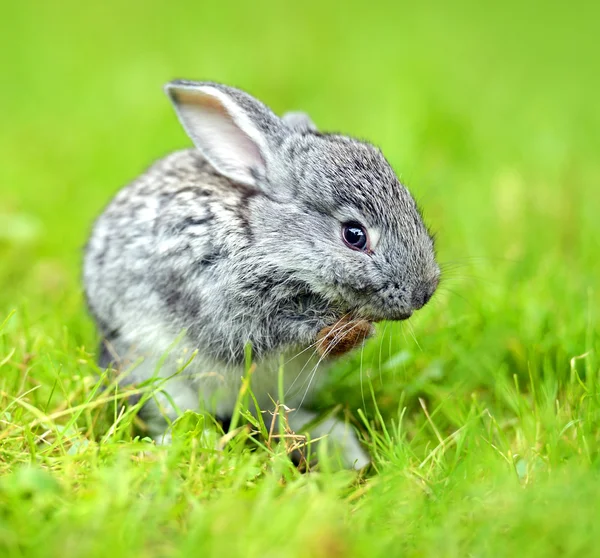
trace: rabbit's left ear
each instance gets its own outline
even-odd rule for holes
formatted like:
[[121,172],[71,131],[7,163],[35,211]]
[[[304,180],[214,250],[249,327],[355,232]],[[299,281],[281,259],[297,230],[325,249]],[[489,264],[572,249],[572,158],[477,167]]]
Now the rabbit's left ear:
[[280,119],[264,105],[251,96],[237,89],[209,82],[194,82],[177,80],[166,84],[165,90],[172,102],[181,123],[191,139],[217,171],[231,180],[255,187],[267,173],[268,161],[272,159],[272,146],[285,128]]

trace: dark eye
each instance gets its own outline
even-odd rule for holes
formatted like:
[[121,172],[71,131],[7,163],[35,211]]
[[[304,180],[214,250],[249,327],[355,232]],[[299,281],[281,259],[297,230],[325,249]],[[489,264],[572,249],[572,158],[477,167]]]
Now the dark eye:
[[342,237],[347,246],[355,250],[364,251],[368,250],[368,239],[367,232],[364,226],[357,222],[349,222],[342,225]]

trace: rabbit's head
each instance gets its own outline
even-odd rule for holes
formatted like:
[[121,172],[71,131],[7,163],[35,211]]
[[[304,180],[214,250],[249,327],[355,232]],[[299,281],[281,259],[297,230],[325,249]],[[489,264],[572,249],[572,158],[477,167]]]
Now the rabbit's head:
[[218,173],[244,186],[251,192],[244,221],[250,239],[248,259],[264,267],[261,276],[277,277],[280,282],[300,283],[327,301],[332,308],[374,321],[405,319],[429,300],[438,285],[440,272],[435,259],[434,244],[415,202],[378,149],[369,144],[343,135],[318,133],[308,117],[296,112],[280,118],[264,105],[243,91],[215,83],[175,81],[165,86],[187,133]]

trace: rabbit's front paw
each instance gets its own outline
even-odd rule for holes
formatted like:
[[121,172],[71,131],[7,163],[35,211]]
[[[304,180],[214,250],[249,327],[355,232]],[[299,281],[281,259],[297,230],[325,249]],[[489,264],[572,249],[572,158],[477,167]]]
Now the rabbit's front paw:
[[342,318],[332,325],[322,328],[317,335],[317,349],[321,356],[328,356],[335,357],[345,354],[363,343],[365,339],[372,335],[374,331],[374,327],[371,322],[361,319]]
[[310,423],[315,421],[316,416],[313,412],[300,409],[289,411],[288,418],[288,424],[292,431],[299,433],[306,431],[305,426],[309,425],[312,450],[312,454],[320,452],[319,447],[324,442],[329,449],[330,455],[337,455],[340,459],[340,463],[344,468],[362,469],[370,463],[370,458],[361,445],[355,431],[349,424],[334,417],[329,417],[310,426]]

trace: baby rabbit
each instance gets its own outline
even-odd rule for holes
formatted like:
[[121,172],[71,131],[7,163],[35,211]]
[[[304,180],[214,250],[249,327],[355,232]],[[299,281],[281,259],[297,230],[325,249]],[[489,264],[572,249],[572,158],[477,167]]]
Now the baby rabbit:
[[[262,409],[270,408],[277,397],[278,369],[283,356],[286,397],[290,426],[298,432],[315,417],[302,404],[328,346],[336,355],[361,342],[374,321],[406,319],[430,299],[438,284],[440,272],[435,258],[433,241],[409,192],[402,186],[381,152],[370,144],[343,135],[320,133],[304,113],[290,113],[281,119],[259,101],[241,90],[215,83],[177,80],[165,85],[179,120],[196,147],[167,155],[115,196],[93,227],[84,257],[84,281],[88,304],[104,339],[99,365],[106,367],[112,362],[119,367],[141,359],[126,381],[139,382],[153,377],[170,378],[163,389],[169,394],[148,403],[142,411],[154,438],[163,442],[168,421],[185,409],[207,409],[224,419],[231,416],[244,372],[245,348],[249,342],[256,367],[251,387]],[[369,462],[352,429],[339,420],[328,419],[311,432],[312,437],[326,435],[341,453],[345,466],[360,468]],[[342,350],[335,350],[336,338],[345,338],[354,327],[362,331]],[[175,374],[196,350],[196,356],[181,373]]]

